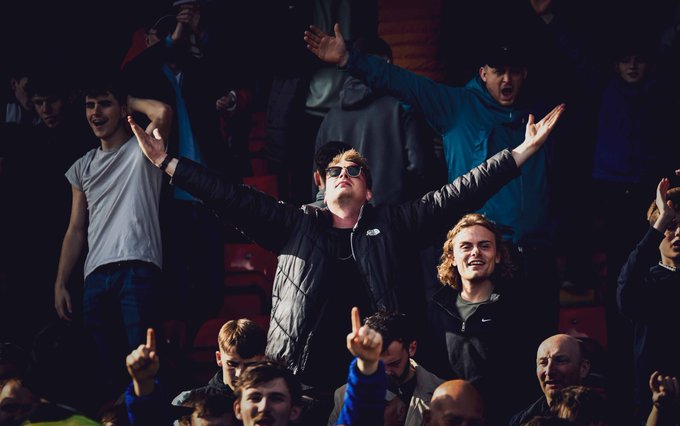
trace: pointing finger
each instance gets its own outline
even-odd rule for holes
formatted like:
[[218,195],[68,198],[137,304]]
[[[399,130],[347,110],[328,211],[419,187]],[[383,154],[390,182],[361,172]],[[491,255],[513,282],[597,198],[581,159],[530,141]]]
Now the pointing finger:
[[152,328],[148,328],[147,331],[146,347],[151,350],[155,351],[156,347],[156,343],[155,334],[154,330]]
[[354,335],[358,335],[357,334],[361,326],[361,322],[360,315],[358,307],[353,307],[351,313],[352,327],[352,331]]

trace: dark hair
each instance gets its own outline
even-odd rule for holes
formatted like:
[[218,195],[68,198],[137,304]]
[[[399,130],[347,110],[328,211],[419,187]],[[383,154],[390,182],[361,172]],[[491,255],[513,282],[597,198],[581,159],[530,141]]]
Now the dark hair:
[[391,63],[393,61],[393,57],[392,50],[389,44],[383,39],[379,37],[368,37],[357,39],[353,44],[353,48],[364,53],[379,56],[383,56],[388,58]]
[[393,311],[384,310],[380,310],[365,319],[364,324],[382,335],[383,339],[382,348],[384,352],[390,344],[395,341],[401,342],[406,346],[415,340],[415,332],[413,328],[413,324],[409,321],[405,314]]
[[0,345],[0,365],[13,365],[14,367],[4,375],[0,375],[0,380],[4,380],[13,377],[23,378],[28,371],[30,366],[30,356],[29,352],[17,344],[10,342],[2,342]]
[[58,71],[53,72],[37,72],[31,75],[27,83],[25,90],[29,97],[36,96],[55,96],[64,100],[68,99],[71,92],[71,88],[65,76]]
[[247,367],[238,378],[234,392],[236,400],[240,400],[244,390],[270,382],[279,378],[283,379],[290,393],[292,405],[299,405],[301,401],[301,397],[302,391],[300,382],[290,371],[280,364],[274,361],[261,361]]
[[606,411],[606,400],[602,395],[593,389],[584,386],[572,385],[559,390],[554,396],[550,406],[550,410],[553,415],[571,420],[579,424],[589,424],[606,421],[608,417]]
[[562,418],[551,416],[535,416],[524,424],[524,426],[564,426],[575,425],[575,423],[569,420]]
[[102,96],[111,93],[120,105],[126,105],[128,92],[121,76],[118,72],[110,71],[112,72],[102,72],[96,76],[85,82],[83,93],[84,97],[93,97]]
[[112,406],[106,409],[100,416],[100,421],[103,426],[126,426],[130,425],[126,407],[124,403],[117,403]]
[[266,345],[266,333],[264,329],[256,323],[246,318],[227,321],[221,328],[218,335],[218,343],[220,350],[226,352],[233,348],[239,356],[243,358],[250,358],[264,354]]
[[193,407],[193,411],[199,418],[220,417],[227,415],[233,415],[233,399],[225,394],[221,394],[215,393],[213,394],[193,392],[189,397],[182,405],[186,407]]
[[326,175],[326,169],[333,158],[339,154],[351,149],[353,148],[349,144],[339,141],[329,141],[323,145],[316,151],[314,159],[316,169],[319,173],[323,181],[325,181]]

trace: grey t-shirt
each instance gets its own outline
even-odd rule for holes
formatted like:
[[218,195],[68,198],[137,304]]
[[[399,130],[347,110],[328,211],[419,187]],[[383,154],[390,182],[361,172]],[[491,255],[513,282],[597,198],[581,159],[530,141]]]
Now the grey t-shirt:
[[161,267],[162,255],[158,208],[162,179],[162,172],[151,164],[143,155],[134,136],[115,151],[104,151],[100,148],[93,149],[77,160],[66,173],[66,177],[73,186],[85,194],[89,216],[88,235],[89,250],[85,263],[84,272],[86,276],[99,266],[117,261],[139,260],[149,262]]

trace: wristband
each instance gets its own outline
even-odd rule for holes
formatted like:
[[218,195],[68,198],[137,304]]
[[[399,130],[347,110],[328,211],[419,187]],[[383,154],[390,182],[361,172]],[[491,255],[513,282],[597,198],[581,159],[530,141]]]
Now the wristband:
[[164,172],[167,167],[172,158],[169,154],[166,154],[166,156],[163,160],[159,166],[159,169]]

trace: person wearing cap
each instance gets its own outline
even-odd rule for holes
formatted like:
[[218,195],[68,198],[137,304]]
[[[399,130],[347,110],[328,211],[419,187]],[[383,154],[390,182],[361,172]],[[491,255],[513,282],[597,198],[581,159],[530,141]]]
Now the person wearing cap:
[[[431,127],[441,135],[447,164],[449,181],[481,163],[503,149],[511,149],[521,143],[524,137],[524,125],[531,113],[535,114],[540,111],[528,109],[521,99],[522,90],[528,74],[526,54],[515,46],[507,44],[492,45],[484,54],[483,62],[475,76],[464,87],[453,87],[436,82],[346,46],[340,27],[334,26],[335,36],[330,36],[313,25],[304,34],[308,49],[323,61],[337,65],[375,90],[386,90],[421,111]],[[559,295],[557,281],[556,258],[552,249],[554,221],[550,214],[550,182],[548,178],[551,149],[544,147],[527,162],[526,174],[509,182],[478,210],[498,225],[520,271],[516,276],[519,290],[541,302],[534,313],[545,320],[528,323],[536,327],[534,340],[537,345],[543,336],[556,332],[559,307]]]

